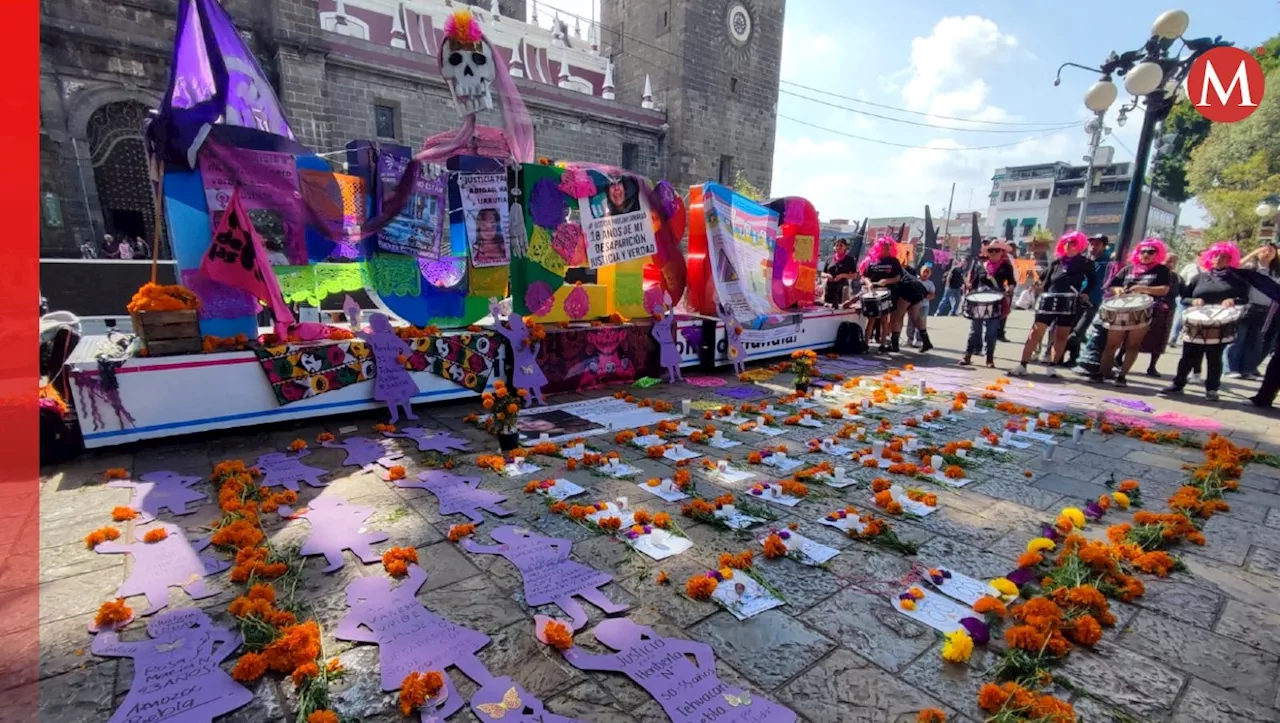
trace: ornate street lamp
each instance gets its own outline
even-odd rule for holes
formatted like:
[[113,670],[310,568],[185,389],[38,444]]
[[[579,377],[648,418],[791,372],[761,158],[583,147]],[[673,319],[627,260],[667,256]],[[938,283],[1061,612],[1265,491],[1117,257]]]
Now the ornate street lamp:
[[[1125,89],[1134,98],[1119,109],[1118,124],[1122,125],[1127,114],[1141,106],[1144,110],[1144,117],[1135,157],[1114,258],[1123,259],[1131,242],[1140,213],[1143,187],[1157,128],[1169,114],[1177,99],[1177,93],[1192,65],[1202,55],[1213,48],[1233,46],[1220,37],[1189,39],[1183,37],[1189,25],[1189,16],[1181,10],[1171,10],[1160,15],[1153,24],[1151,36],[1141,48],[1118,54],[1113,51],[1099,69],[1070,62],[1059,67],[1054,86],[1061,84],[1061,71],[1068,66],[1096,72],[1100,77],[1088,90],[1084,97],[1085,106],[1095,113],[1104,113],[1118,98],[1118,90],[1112,79],[1113,74],[1122,77]],[[1175,41],[1182,41],[1177,54],[1171,56],[1169,52]]]

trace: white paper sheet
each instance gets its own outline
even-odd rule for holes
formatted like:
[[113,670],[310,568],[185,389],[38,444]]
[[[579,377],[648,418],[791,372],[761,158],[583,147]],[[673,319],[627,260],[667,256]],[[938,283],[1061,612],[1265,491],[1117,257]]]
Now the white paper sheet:
[[656,487],[651,487],[645,481],[637,484],[644,492],[658,497],[668,502],[675,502],[690,498],[689,496],[674,485],[671,479],[663,479],[661,484]]
[[[839,554],[839,550],[835,549],[812,540],[796,532],[788,531],[788,537],[782,540],[791,553],[793,558],[802,564],[813,566],[821,565]],[[767,535],[760,538],[759,542],[763,545]]]
[[[748,575],[738,572],[732,579],[720,582],[713,594],[713,598],[729,611],[736,618],[741,621],[768,610],[779,607],[785,604]],[[743,585],[743,592],[739,595],[736,591],[736,584]]]
[[578,485],[567,479],[555,479],[555,483],[552,487],[544,489],[539,489],[539,492],[556,501],[564,500],[585,492],[585,488]]

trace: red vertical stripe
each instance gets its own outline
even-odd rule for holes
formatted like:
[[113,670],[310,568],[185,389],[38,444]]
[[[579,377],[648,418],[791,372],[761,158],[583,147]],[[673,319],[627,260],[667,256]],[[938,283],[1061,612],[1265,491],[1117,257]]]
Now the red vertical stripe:
[[0,429],[5,430],[4,453],[0,455],[0,528],[10,532],[0,534],[0,661],[0,721],[36,720],[37,706],[36,677],[39,653],[38,636],[38,476],[39,448],[37,404],[38,348],[38,265],[41,212],[39,164],[39,0],[9,0],[4,6],[9,37],[6,58],[7,84],[0,98],[0,145],[8,149],[8,173],[0,175],[0,198],[4,198],[7,245],[3,277],[6,303],[0,305],[0,328],[7,353],[0,356]]

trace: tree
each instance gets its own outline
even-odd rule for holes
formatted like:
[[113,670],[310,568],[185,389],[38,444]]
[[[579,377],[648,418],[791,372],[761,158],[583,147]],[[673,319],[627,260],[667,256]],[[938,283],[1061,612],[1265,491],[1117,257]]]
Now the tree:
[[[1280,93],[1270,93],[1263,98],[1257,110],[1246,119],[1238,123],[1213,125],[1206,139],[1192,152],[1187,169],[1188,189],[1198,198],[1213,220],[1208,232],[1210,238],[1229,239],[1240,243],[1253,241],[1259,222],[1254,209],[1267,196],[1280,193]],[[1271,88],[1280,87],[1280,63],[1267,74],[1266,81]]]
[[766,198],[767,194],[761,189],[753,185],[740,168],[735,174],[734,181],[732,185],[733,190],[745,197],[757,202],[763,202]]
[[[1153,165],[1152,180],[1155,191],[1162,197],[1174,203],[1182,203],[1190,198],[1187,175],[1187,166],[1192,152],[1202,144],[1208,136],[1213,124],[1196,110],[1182,90],[1179,100],[1166,118],[1163,131],[1165,135],[1174,134],[1176,138],[1171,149],[1160,155]],[[1266,50],[1259,62],[1266,76],[1280,67],[1280,35],[1276,35],[1261,45]]]

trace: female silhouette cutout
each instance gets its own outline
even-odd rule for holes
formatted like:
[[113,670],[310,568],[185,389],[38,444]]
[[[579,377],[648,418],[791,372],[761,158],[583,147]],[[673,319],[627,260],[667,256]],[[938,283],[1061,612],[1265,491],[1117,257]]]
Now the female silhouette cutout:
[[529,331],[522,317],[516,313],[507,316],[505,325],[500,318],[502,310],[495,300],[491,300],[490,312],[494,320],[493,329],[507,339],[511,346],[513,359],[513,380],[515,388],[527,390],[534,401],[539,404],[547,405],[541,389],[549,382],[538,364],[537,358],[541,348],[541,343],[532,341],[529,337]]
[[391,424],[398,423],[400,409],[410,421],[419,418],[412,412],[412,399],[418,392],[417,386],[408,370],[404,366],[401,357],[408,357],[412,352],[411,347],[396,335],[386,314],[373,314],[369,319],[370,331],[355,331],[371,348],[377,367],[377,372],[374,381],[374,400],[387,403],[390,413]]

